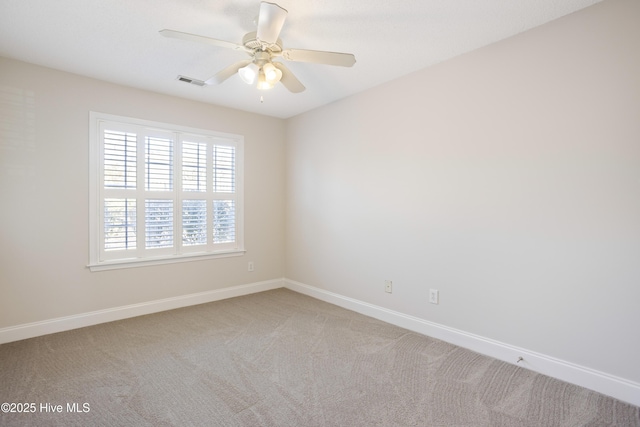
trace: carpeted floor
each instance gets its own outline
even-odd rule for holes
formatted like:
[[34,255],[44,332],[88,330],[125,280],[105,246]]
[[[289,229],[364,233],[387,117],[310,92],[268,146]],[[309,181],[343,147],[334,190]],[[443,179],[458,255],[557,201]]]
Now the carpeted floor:
[[369,318],[288,290],[281,289],[0,345],[0,402],[12,402],[34,413],[0,413],[1,426],[350,426],[640,426],[640,409],[582,388]]

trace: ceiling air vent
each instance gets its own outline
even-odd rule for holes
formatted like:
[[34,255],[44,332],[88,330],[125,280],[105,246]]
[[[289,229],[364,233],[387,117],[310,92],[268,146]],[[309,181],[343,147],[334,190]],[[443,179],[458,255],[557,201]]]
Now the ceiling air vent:
[[178,75],[177,79],[182,82],[183,82],[199,86],[204,86],[205,82],[201,80],[196,79],[180,75]]

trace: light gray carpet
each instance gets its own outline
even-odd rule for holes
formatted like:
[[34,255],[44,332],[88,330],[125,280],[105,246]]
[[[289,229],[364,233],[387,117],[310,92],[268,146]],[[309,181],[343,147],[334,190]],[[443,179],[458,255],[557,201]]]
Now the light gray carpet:
[[[0,413],[0,425],[76,426],[509,426],[640,426],[640,409],[602,395],[411,332],[281,288],[272,291],[0,345],[0,402],[36,403],[36,413]],[[63,405],[62,413],[41,412],[40,404]],[[68,413],[66,404],[74,405],[85,412]]]

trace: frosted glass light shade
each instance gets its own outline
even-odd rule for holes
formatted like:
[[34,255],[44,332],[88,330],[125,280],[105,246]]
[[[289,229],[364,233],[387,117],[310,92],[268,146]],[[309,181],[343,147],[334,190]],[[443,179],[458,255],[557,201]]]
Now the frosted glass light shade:
[[259,71],[258,67],[255,63],[251,63],[246,66],[239,69],[238,73],[243,81],[248,84],[253,84]]
[[258,78],[257,88],[260,90],[267,90],[273,88],[274,84],[268,81],[267,80],[265,74],[261,69]]
[[271,63],[266,63],[262,69],[264,73],[266,81],[272,85],[280,81],[282,75],[282,71],[277,68]]

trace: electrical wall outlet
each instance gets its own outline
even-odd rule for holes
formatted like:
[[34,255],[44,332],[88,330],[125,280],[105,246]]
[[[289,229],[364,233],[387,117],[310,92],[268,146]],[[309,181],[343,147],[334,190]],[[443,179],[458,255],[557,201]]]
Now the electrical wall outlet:
[[439,291],[435,289],[430,289],[429,292],[429,302],[432,304],[439,304]]
[[385,280],[385,292],[390,293],[392,293],[392,281],[388,280]]
[[248,261],[248,271],[250,272],[254,271],[254,264],[251,260],[249,263]]

